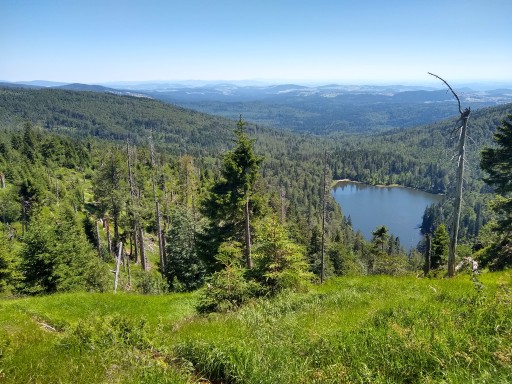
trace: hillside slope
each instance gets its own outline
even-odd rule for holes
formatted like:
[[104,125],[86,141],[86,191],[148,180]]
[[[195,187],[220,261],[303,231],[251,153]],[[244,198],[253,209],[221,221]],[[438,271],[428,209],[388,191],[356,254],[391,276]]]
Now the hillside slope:
[[35,298],[0,301],[0,377],[3,383],[40,382],[85,383],[95,382],[114,383],[291,383],[424,383],[443,382],[458,383],[481,382],[507,383],[512,380],[512,337],[511,274],[507,272],[481,275],[481,283],[474,284],[466,274],[450,280],[374,277],[333,279],[323,286],[315,287],[308,293],[283,295],[273,300],[256,302],[236,312],[207,317],[194,314],[195,294],[175,294],[149,297],[136,295],[90,294],[66,294]]
[[129,138],[134,144],[146,144],[148,136],[153,135],[155,142],[176,154],[183,153],[197,153],[207,149],[217,152],[226,149],[233,129],[231,123],[224,119],[181,108],[151,99],[84,91],[80,92],[55,89],[45,89],[29,90],[18,88],[0,88],[0,125],[13,127],[26,121],[30,121],[48,130],[80,138],[95,137],[108,140],[124,141]]

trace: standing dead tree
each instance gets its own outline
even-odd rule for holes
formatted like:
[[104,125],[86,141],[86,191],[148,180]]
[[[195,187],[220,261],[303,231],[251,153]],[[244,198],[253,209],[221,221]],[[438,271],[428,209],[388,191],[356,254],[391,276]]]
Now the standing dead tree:
[[439,76],[429,72],[427,73],[439,79],[446,85],[457,100],[460,117],[456,124],[461,123],[459,130],[459,140],[457,157],[458,161],[456,180],[456,186],[455,207],[453,219],[452,230],[450,241],[448,259],[448,276],[453,277],[456,271],[455,258],[460,219],[462,204],[462,199],[463,181],[465,157],[465,144],[467,133],[467,127],[469,118],[471,111],[469,107],[462,111],[461,106],[460,99],[447,82]]
[[149,142],[152,171],[151,173],[153,190],[153,194],[155,206],[155,211],[157,230],[157,236],[159,247],[160,265],[160,269],[163,276],[165,275],[165,254],[164,237],[162,232],[161,219],[161,215],[159,202],[157,194],[156,184],[157,184],[156,177],[158,172],[153,142],[150,136]]
[[327,184],[326,180],[327,178],[327,151],[325,151],[324,156],[323,184],[322,189],[322,228],[321,261],[321,271],[320,273],[321,283],[325,283],[325,233],[326,211],[326,206]]

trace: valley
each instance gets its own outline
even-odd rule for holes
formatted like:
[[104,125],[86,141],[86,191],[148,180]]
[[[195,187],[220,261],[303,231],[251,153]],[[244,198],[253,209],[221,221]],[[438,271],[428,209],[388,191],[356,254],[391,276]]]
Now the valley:
[[[338,114],[347,112],[346,129],[324,130],[323,102],[293,105],[297,99],[312,96],[284,86],[276,97],[295,119],[311,118],[308,129],[293,129],[293,120],[281,115],[286,124],[276,124],[260,114],[272,98],[230,104],[239,110],[236,121],[162,101],[139,90],[117,91],[76,86],[60,89],[35,87],[0,87],[0,236],[0,380],[7,382],[73,382],[244,383],[412,382],[510,380],[509,271],[494,272],[508,259],[496,255],[491,232],[497,216],[488,206],[494,195],[479,167],[481,149],[491,144],[497,126],[512,113],[512,105],[489,99],[473,105],[468,150],[469,171],[465,183],[458,261],[474,256],[481,264],[481,276],[462,268],[455,279],[444,279],[445,261],[442,253],[433,253],[432,269],[424,277],[426,242],[410,241],[379,221],[363,235],[355,223],[355,215],[324,188],[340,178],[380,186],[399,185],[446,196],[442,204],[429,205],[416,223],[446,249],[438,230],[452,216],[449,200],[454,188],[453,143],[455,116],[415,125],[424,119],[410,111],[429,108],[422,92],[442,98],[438,91],[403,90],[404,101],[391,102],[388,95],[345,96],[345,107],[330,105]],[[368,119],[366,129],[361,119],[371,112],[380,121],[379,108],[393,119],[379,125]],[[455,108],[452,102],[440,98],[438,112]],[[360,212],[370,204],[358,201],[352,209]],[[400,219],[398,208],[384,215]],[[409,211],[401,197],[393,203]],[[331,100],[341,96],[324,94],[316,97]],[[262,101],[260,112],[252,107]],[[479,364],[468,367],[468,359]]]

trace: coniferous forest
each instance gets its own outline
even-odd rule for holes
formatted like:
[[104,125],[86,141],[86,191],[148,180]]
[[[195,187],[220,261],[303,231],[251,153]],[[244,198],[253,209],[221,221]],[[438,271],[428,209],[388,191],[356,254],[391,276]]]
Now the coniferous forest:
[[[511,309],[512,221],[512,104],[483,108],[472,113],[457,251],[458,277],[445,279],[452,221],[456,162],[451,161],[457,138],[457,116],[426,125],[373,133],[349,134],[331,132],[324,134],[298,133],[249,122],[241,115],[236,121],[205,114],[147,98],[96,92],[0,87],[0,381],[14,382],[231,382],[236,383],[319,382],[506,382],[512,379]],[[443,203],[426,208],[421,228],[425,239],[408,252],[385,226],[376,227],[370,242],[355,230],[331,195],[330,188],[341,178],[377,185],[400,185],[444,195]],[[57,362],[62,355],[68,356],[68,362]]]

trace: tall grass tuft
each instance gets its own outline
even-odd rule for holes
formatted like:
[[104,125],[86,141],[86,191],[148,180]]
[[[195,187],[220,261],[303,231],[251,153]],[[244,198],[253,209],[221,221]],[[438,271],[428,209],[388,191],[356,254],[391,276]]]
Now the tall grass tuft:
[[451,279],[418,279],[410,277],[395,278],[380,276],[333,279],[321,286],[312,287],[309,292],[294,293],[284,292],[271,299],[252,300],[236,311],[201,315],[194,312],[198,294],[178,294],[159,296],[96,294],[66,294],[34,298],[0,301],[0,381],[8,383],[31,382],[93,383],[192,383],[196,382],[233,383],[506,383],[512,382],[512,272],[483,274],[477,282],[464,275]]

